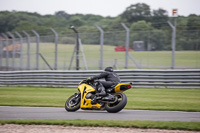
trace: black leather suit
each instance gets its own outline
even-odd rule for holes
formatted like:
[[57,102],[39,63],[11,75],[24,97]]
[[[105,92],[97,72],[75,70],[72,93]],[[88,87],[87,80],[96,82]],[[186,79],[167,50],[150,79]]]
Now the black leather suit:
[[105,78],[106,81],[100,81],[105,88],[108,88],[112,86],[113,85],[118,85],[116,84],[120,83],[120,78],[116,73],[112,72],[104,71],[106,72],[104,72],[99,75],[92,77],[93,81],[95,79],[100,79]]
[[97,86],[98,89],[97,90],[101,93],[98,93],[99,95],[104,96],[106,95],[105,89],[109,88],[118,84],[119,82],[120,84],[120,79],[118,75],[112,71],[111,72],[107,71],[104,72],[99,75],[92,77],[91,80],[100,79],[104,78],[106,80],[104,81],[100,81],[98,85]]

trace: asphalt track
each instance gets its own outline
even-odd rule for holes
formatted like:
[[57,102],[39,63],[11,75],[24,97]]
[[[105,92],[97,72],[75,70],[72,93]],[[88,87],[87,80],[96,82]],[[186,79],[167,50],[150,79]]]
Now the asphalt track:
[[91,111],[79,110],[75,112],[69,112],[65,111],[64,106],[63,108],[49,107],[22,107],[4,106],[0,106],[0,119],[78,119],[109,120],[142,120],[163,121],[200,121],[200,112],[192,112],[172,111],[161,111],[141,110],[122,110],[121,112],[117,113],[108,113],[105,111]]

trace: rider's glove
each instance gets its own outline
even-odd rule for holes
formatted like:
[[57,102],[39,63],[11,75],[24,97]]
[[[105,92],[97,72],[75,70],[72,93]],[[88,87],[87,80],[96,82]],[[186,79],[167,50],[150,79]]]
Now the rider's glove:
[[93,80],[92,77],[90,77],[86,79],[88,80],[86,81],[92,81]]

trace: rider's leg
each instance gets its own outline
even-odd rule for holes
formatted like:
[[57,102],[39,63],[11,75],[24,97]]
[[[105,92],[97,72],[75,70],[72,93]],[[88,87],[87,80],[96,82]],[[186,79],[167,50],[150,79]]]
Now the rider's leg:
[[97,90],[97,91],[94,97],[91,102],[92,104],[96,104],[97,103],[97,99],[102,97],[101,96],[103,96],[103,97],[106,96],[106,92],[104,87],[101,82],[99,82],[96,84]]
[[97,87],[97,91],[100,91],[98,92],[97,92],[95,97],[93,98],[91,103],[94,104],[98,103],[97,102],[97,100],[98,96],[102,96],[105,97],[107,95],[105,89],[111,87],[113,84],[114,86],[114,83],[110,81],[100,81],[102,82],[98,82],[96,86]]
[[98,88],[97,86],[98,90],[98,93],[97,91],[96,96],[106,96],[106,92],[104,87],[102,83],[100,82],[99,81]]

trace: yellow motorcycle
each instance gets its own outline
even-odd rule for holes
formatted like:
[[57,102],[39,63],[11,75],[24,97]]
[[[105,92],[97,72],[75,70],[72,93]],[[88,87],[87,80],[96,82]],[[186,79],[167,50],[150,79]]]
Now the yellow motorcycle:
[[[66,111],[72,112],[76,111],[80,108],[84,110],[105,110],[110,113],[115,113],[120,111],[126,106],[127,102],[127,97],[123,92],[131,88],[131,84],[120,83],[115,86],[111,88],[107,88],[106,91],[107,95],[103,97],[95,95],[98,89],[97,90],[96,83],[97,85],[99,81],[92,81],[84,80],[80,82],[78,88],[79,92],[75,94],[68,98],[65,104],[65,107]],[[95,96],[96,101],[94,104],[92,101]]]

